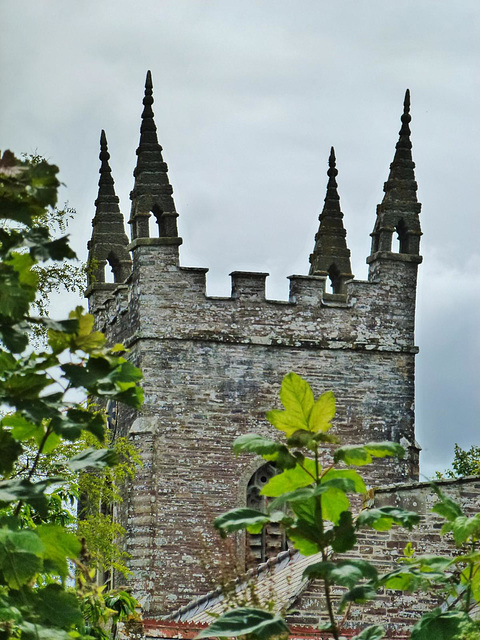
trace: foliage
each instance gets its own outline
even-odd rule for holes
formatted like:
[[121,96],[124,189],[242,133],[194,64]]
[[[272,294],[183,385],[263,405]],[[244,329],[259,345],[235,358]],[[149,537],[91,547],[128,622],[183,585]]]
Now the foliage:
[[[379,588],[408,591],[434,592],[437,597],[443,597],[443,605],[426,613],[411,631],[411,640],[467,640],[477,640],[480,636],[480,628],[471,616],[480,603],[480,514],[468,518],[456,503],[434,486],[438,501],[432,510],[446,520],[441,533],[451,535],[460,552],[451,556],[416,555],[411,545],[406,546],[404,559],[394,571],[379,577],[376,567],[364,559],[340,556],[355,548],[357,531],[366,526],[378,531],[386,531],[397,525],[410,530],[420,521],[417,513],[394,507],[365,508],[355,517],[350,507],[350,494],[367,494],[363,480],[355,469],[335,466],[339,463],[350,467],[367,465],[376,457],[394,456],[402,457],[403,451],[399,444],[386,442],[335,447],[332,463],[323,468],[320,463],[320,447],[324,445],[338,445],[338,440],[331,432],[331,421],[335,413],[335,400],[331,392],[324,393],[316,401],[308,384],[293,372],[283,379],[280,395],[284,409],[267,412],[267,420],[287,437],[283,443],[253,434],[246,434],[236,440],[233,448],[237,455],[244,452],[255,453],[276,464],[280,472],[265,485],[261,493],[272,498],[265,513],[250,509],[234,509],[218,517],[214,522],[221,535],[242,529],[258,534],[269,521],[280,523],[294,547],[305,556],[319,554],[320,560],[310,564],[304,571],[305,578],[323,581],[328,622],[319,628],[339,640],[351,603],[361,603],[375,598]],[[248,635],[262,640],[279,635],[288,635],[288,627],[282,626],[278,614],[253,607],[244,607],[221,615],[200,637]],[[354,640],[379,640],[385,636],[383,625],[373,625],[363,630]],[[342,594],[337,603],[332,596],[333,591]]]
[[[48,315],[50,298],[52,293],[70,292],[82,296],[86,286],[86,266],[70,256],[60,261],[54,260],[48,260],[42,263],[37,263],[33,268],[38,277],[38,291],[32,307],[39,315],[44,316]],[[62,208],[55,206],[46,207],[33,218],[32,226],[37,228],[47,227],[52,238],[66,233],[70,221],[74,218],[77,211],[66,202]],[[38,165],[44,161],[43,157],[37,154],[22,154],[23,159],[30,165]],[[35,341],[36,345],[46,340],[46,330],[40,325],[34,326]],[[1,222],[5,228],[7,222],[4,218]]]
[[458,444],[455,444],[454,449],[454,459],[452,463],[452,469],[448,469],[443,473],[436,472],[437,479],[446,478],[453,478],[451,479],[462,477],[480,475],[480,447],[473,445],[467,450],[462,449]]
[[[115,621],[133,607],[128,595],[116,594],[116,607],[109,609],[107,600],[93,584],[93,572],[86,563],[88,554],[75,534],[64,528],[61,495],[54,490],[69,481],[65,471],[76,474],[85,469],[108,468],[117,463],[118,455],[113,449],[90,447],[65,460],[63,465],[42,465],[46,457],[68,444],[76,445],[84,434],[89,434],[100,443],[105,444],[105,417],[76,402],[79,391],[106,400],[120,401],[134,407],[140,406],[143,397],[138,384],[142,374],[123,357],[123,346],[107,349],[105,337],[93,329],[93,318],[78,307],[63,322],[32,314],[31,310],[37,294],[39,281],[36,266],[49,260],[57,261],[75,257],[65,238],[52,239],[48,227],[38,223],[48,207],[55,205],[58,185],[57,168],[42,160],[36,163],[20,161],[6,151],[0,161],[0,218],[6,222],[0,230],[0,401],[7,414],[0,420],[0,507],[5,511],[0,517],[0,640],[15,638],[29,639],[106,638],[105,620]],[[48,344],[35,352],[28,346],[34,326],[48,328]],[[72,566],[77,568],[77,588],[68,587]],[[23,463],[24,474],[17,472]]]

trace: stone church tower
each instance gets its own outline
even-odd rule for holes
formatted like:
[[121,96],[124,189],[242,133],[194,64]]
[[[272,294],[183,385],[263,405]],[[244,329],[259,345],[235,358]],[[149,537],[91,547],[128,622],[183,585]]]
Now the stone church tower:
[[[307,379],[316,394],[332,389],[337,399],[336,431],[345,443],[392,440],[402,443],[408,452],[405,461],[381,461],[369,472],[371,484],[416,480],[418,476],[418,452],[414,432],[414,327],[420,225],[410,138],[409,93],[406,94],[399,139],[373,229],[368,281],[354,280],[338,192],[334,150],[330,153],[327,190],[308,275],[291,275],[289,301],[268,300],[265,296],[266,273],[233,271],[231,297],[222,298],[206,296],[206,269],[179,265],[179,238],[173,191],[154,123],[151,73],[147,74],[130,218],[131,242],[126,236],[110,170],[106,138],[102,131],[100,180],[89,257],[95,267],[87,292],[91,312],[112,343],[121,341],[129,348],[129,357],[144,373],[145,404],[139,413],[120,406],[115,413],[116,433],[130,437],[141,453],[143,464],[128,492],[120,516],[126,528],[133,591],[150,617],[175,609],[207,590],[200,560],[207,544],[215,544],[209,524],[216,514],[247,503],[249,490],[261,480],[257,472],[264,462],[247,456],[234,459],[230,448],[237,435],[253,431],[272,435],[264,413],[278,404],[278,392],[283,375],[293,370]],[[107,262],[114,273],[114,283],[104,281]],[[149,219],[153,216],[158,233],[149,237]],[[238,555],[245,554],[245,539],[238,538]],[[399,252],[392,251],[392,236],[399,237]],[[333,292],[327,294],[326,283],[331,283]]]

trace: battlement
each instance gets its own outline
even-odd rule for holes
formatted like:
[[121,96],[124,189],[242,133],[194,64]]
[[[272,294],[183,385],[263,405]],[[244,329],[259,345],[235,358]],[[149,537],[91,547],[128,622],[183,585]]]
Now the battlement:
[[[326,276],[290,275],[289,300],[271,300],[266,298],[266,273],[237,271],[231,273],[231,297],[212,297],[207,295],[206,278],[208,269],[176,266],[177,260],[172,260],[171,246],[145,242],[141,249],[142,256],[134,256],[134,264],[138,266],[125,285],[101,284],[91,287],[92,308],[97,318],[97,325],[113,338],[119,336],[130,345],[140,338],[161,340],[173,338],[177,339],[295,347],[299,348],[373,350],[416,353],[412,308],[415,302],[410,292],[415,290],[416,269],[412,271],[410,261],[392,260],[389,264],[394,266],[392,278],[385,277],[378,281],[347,280],[344,294],[332,294],[325,291]],[[169,257],[165,261],[165,248]]]

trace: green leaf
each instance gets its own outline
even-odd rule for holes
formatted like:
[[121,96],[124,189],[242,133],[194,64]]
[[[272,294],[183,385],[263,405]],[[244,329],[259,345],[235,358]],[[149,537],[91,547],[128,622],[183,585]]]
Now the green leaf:
[[13,438],[11,433],[3,429],[0,429],[0,473],[4,475],[8,475],[11,473],[18,458],[21,454],[23,450],[22,446]]
[[60,576],[62,580],[66,578],[68,574],[68,559],[74,560],[79,556],[81,548],[81,544],[77,537],[60,525],[50,524],[40,525],[35,531],[42,542],[44,547],[44,561],[47,568]]
[[420,517],[417,513],[395,507],[384,507],[367,509],[361,512],[357,519],[357,529],[368,526],[379,531],[385,531],[390,529],[395,524],[408,528],[410,530],[419,523]]
[[464,514],[460,506],[440,490],[436,485],[432,483],[432,488],[436,494],[441,499],[432,507],[432,512],[436,513],[444,517],[449,522],[453,522],[457,518],[463,516]]
[[221,515],[214,520],[214,526],[221,531],[228,532],[244,529],[248,529],[250,533],[256,533],[260,532],[264,524],[269,523],[271,516],[249,508],[237,508],[229,511]]
[[330,492],[341,492],[345,493],[354,491],[354,484],[351,480],[344,478],[333,478],[329,481],[313,487],[304,487],[281,495],[271,502],[270,509],[274,509],[281,506],[287,502],[292,503],[300,501],[306,501],[314,497],[324,495]]
[[13,589],[18,589],[31,580],[42,567],[42,561],[43,545],[37,534],[33,531],[28,530],[18,531],[13,531],[6,529],[0,529],[0,569],[9,587]]
[[48,627],[41,625],[32,623],[24,620],[22,623],[18,625],[20,630],[22,631],[22,639],[29,640],[71,640],[76,636],[72,636],[70,632],[56,628]]
[[302,555],[306,556],[313,555],[321,551],[323,546],[327,546],[326,541],[319,531],[317,526],[308,521],[301,519],[297,519],[293,525],[287,529],[287,536],[294,546]]
[[[324,519],[338,525],[342,512],[347,512],[350,507],[350,502],[346,494],[344,489],[339,489],[332,485],[327,492],[322,497],[322,514]],[[346,479],[339,479],[334,479],[328,484],[339,483],[350,483],[351,488],[350,491],[353,491],[353,483]],[[327,483],[319,486],[327,486]]]
[[361,633],[353,637],[351,640],[380,640],[385,637],[385,630],[383,626],[379,625],[372,625],[363,630]]
[[262,640],[267,640],[272,637],[287,637],[289,633],[289,628],[281,617],[277,614],[258,609],[243,607],[223,614],[212,623],[208,628],[203,630],[196,636],[197,638],[220,637],[235,637],[250,634],[255,638]]
[[357,584],[360,580],[371,580],[376,581],[378,576],[377,571],[373,565],[366,561],[360,560],[349,559],[336,562],[332,562],[326,561],[313,564],[307,567],[303,574],[303,578],[313,579],[317,578],[328,579],[330,583],[345,586],[351,588]]
[[351,481],[353,484],[353,491],[358,493],[365,494],[366,492],[366,487],[364,482],[362,478],[357,471],[348,469],[343,469],[339,470],[335,469],[329,469],[322,477],[321,482],[324,483],[337,478],[344,478]]
[[307,382],[294,372],[290,372],[283,379],[280,391],[280,399],[285,409],[289,414],[298,416],[299,421],[303,424],[308,424],[308,419],[314,404],[314,399],[312,391]]
[[243,452],[249,452],[258,454],[268,461],[277,462],[281,468],[294,468],[296,464],[296,459],[291,455],[286,446],[254,433],[248,433],[239,437],[234,441],[233,448],[234,453],[237,455]]
[[66,464],[71,471],[78,471],[87,468],[98,468],[111,467],[118,463],[118,454],[112,449],[98,449],[88,448],[68,460]]
[[442,612],[441,609],[437,608],[423,616],[417,624],[411,629],[411,640],[449,640],[460,639],[470,632],[474,632],[477,627],[470,617],[465,612],[459,611]]
[[332,528],[331,533],[332,538],[330,542],[333,551],[340,553],[344,553],[352,549],[355,545],[357,541],[355,533],[355,528],[353,524],[353,517],[351,511],[343,511],[340,515],[338,523]]
[[463,516],[457,517],[453,522],[451,528],[455,542],[459,546],[466,542],[470,538],[477,541],[480,536],[480,513],[477,513],[476,515],[470,518]]
[[32,505],[39,513],[44,518],[47,514],[47,501],[45,497],[45,490],[52,484],[61,483],[65,480],[60,477],[51,477],[34,483],[27,479],[17,479],[2,481],[0,483],[0,503],[6,504],[20,500]]
[[306,457],[303,462],[303,467],[298,464],[292,469],[288,469],[277,475],[273,476],[263,488],[260,494],[270,497],[276,497],[299,488],[307,486],[314,482],[316,472],[315,461]]
[[332,391],[327,391],[321,395],[315,403],[310,413],[308,420],[308,426],[310,430],[315,433],[328,431],[331,427],[331,421],[335,415],[336,411],[335,401],[335,397]]
[[70,628],[73,625],[82,623],[83,617],[79,607],[79,603],[75,594],[66,592],[59,584],[49,584],[43,589],[39,590],[36,594],[38,611],[45,622],[60,627]]
[[376,589],[370,584],[363,585],[358,585],[347,591],[343,596],[340,602],[339,609],[340,612],[343,611],[346,605],[351,602],[356,603],[363,603],[376,598],[377,594]]
[[301,377],[291,371],[283,379],[280,392],[280,399],[286,411],[273,410],[266,414],[267,420],[278,429],[284,432],[289,436],[299,429],[308,429],[308,422],[310,414],[314,404],[314,398],[310,386]]
[[405,454],[405,450],[400,444],[393,442],[380,442],[378,443],[368,443],[364,445],[347,445],[340,447],[335,451],[334,458],[335,462],[343,461],[345,464],[358,466],[362,466],[371,463],[373,457],[377,457],[381,458],[389,456],[393,456],[403,458]]

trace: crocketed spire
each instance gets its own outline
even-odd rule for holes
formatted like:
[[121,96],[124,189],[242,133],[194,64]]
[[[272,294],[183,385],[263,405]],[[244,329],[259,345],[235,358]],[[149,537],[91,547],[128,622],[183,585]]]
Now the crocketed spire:
[[336,177],[338,173],[334,149],[332,146],[329,159],[328,180],[326,195],[322,212],[319,217],[320,223],[318,231],[315,237],[315,246],[310,258],[311,265],[309,275],[329,276],[332,284],[333,293],[343,293],[345,289],[345,282],[353,277],[350,260],[350,252],[346,243],[346,232],[343,225],[343,214],[340,207],[340,200],[337,188]]
[[105,268],[108,261],[112,269],[115,283],[124,282],[130,273],[131,267],[131,258],[127,247],[129,242],[124,227],[124,219],[119,207],[119,200],[115,193],[113,177],[109,163],[110,155],[108,151],[106,135],[102,129],[100,140],[100,153],[99,157],[101,161],[98,196],[95,202],[96,210],[95,216],[92,221],[93,230],[91,239],[88,244],[89,252],[88,262],[90,266],[88,278],[88,286],[105,282]]
[[421,206],[417,199],[417,185],[414,172],[415,164],[412,159],[412,144],[410,138],[410,93],[407,88],[404,103],[404,109],[401,119],[402,123],[394,157],[390,167],[390,171],[388,179],[384,186],[385,195],[382,202],[377,208],[377,217],[375,227],[372,235],[372,254],[378,251],[391,251],[393,231],[398,234],[400,244],[399,253],[418,255],[421,232],[419,217]]
[[132,240],[143,237],[149,237],[149,220],[150,214],[154,216],[158,225],[159,237],[178,237],[176,220],[178,216],[172,195],[173,191],[168,178],[168,168],[162,157],[162,148],[157,139],[157,132],[152,107],[153,101],[153,85],[150,71],[148,71],[146,78],[139,146],[136,151],[138,159],[134,174],[135,180],[134,187],[130,195],[132,201],[131,216],[129,222],[132,226]]

